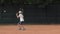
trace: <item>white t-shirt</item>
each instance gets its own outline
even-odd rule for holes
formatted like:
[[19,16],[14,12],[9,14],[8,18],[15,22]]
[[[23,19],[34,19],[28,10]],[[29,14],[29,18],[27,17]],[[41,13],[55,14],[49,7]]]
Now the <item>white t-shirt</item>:
[[19,13],[20,21],[24,21],[24,17],[21,13],[20,15]]

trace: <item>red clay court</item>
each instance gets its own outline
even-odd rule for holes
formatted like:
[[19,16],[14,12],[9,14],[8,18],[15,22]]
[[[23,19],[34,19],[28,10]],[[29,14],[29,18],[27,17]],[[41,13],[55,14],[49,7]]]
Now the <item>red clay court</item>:
[[26,29],[27,30],[22,31],[24,30],[18,30],[18,27],[15,25],[0,25],[0,34],[60,34],[60,25],[24,25]]

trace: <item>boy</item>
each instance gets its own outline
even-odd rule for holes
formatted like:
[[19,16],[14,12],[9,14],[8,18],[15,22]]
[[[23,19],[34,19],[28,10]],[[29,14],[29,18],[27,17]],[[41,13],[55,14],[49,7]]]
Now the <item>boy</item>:
[[18,22],[19,30],[25,30],[24,25],[23,27],[24,19],[23,13],[24,12],[20,11],[16,13],[17,18],[18,18],[21,20]]

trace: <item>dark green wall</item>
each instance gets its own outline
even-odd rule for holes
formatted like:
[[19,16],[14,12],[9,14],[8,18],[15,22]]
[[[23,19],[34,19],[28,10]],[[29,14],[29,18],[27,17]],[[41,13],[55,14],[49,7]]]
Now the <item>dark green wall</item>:
[[[40,24],[60,24],[60,4],[56,3],[56,4],[51,3],[53,4],[49,4],[42,8],[43,7],[39,8],[35,7],[36,6],[28,5],[28,8],[26,5],[25,10],[25,19],[26,23],[27,23]],[[27,8],[26,9],[26,7],[27,7]]]
[[[18,8],[17,5],[13,5],[7,4],[9,5],[1,5],[0,8],[0,22],[1,24],[5,23],[3,24],[15,23],[17,22],[16,13],[17,10],[18,12]],[[3,11],[6,10],[6,12]]]
[[[44,7],[39,8],[33,5],[26,5],[24,6],[24,15],[25,17],[24,17],[25,18],[25,24],[60,24],[60,4],[57,3],[57,4],[49,4]],[[16,11],[18,11],[21,6],[17,4],[14,4],[14,5],[8,4],[8,5],[0,5],[0,24],[9,24],[10,22],[11,24],[16,24],[18,22],[18,19],[17,19],[15,14],[16,14]],[[3,12],[3,10],[6,10],[7,12],[5,13]],[[2,12],[1,12],[2,11]]]

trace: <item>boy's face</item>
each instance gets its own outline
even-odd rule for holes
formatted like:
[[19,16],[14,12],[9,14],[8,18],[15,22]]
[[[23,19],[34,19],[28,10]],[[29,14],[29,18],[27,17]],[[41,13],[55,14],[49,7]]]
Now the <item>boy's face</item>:
[[20,10],[19,13],[22,13]]

